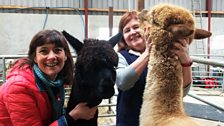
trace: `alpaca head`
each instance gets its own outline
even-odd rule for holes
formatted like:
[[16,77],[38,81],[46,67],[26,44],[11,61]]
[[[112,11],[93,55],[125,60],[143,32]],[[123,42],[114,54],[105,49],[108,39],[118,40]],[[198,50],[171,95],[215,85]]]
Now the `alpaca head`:
[[80,90],[83,91],[87,91],[85,95],[88,96],[89,101],[90,100],[95,100],[99,99],[100,100],[109,98],[113,96],[114,94],[114,86],[116,77],[116,73],[115,68],[117,66],[118,62],[118,58],[116,53],[113,49],[112,47],[107,41],[94,39],[86,39],[85,41],[84,39],[84,44],[79,54],[78,55],[75,67],[75,77]]
[[[154,38],[153,42],[159,42],[161,47],[162,46],[167,44],[169,44],[164,42],[173,42],[177,39],[182,38],[189,38],[191,44],[192,39],[201,39],[206,38],[211,36],[211,33],[202,29],[196,29],[195,27],[195,23],[194,18],[191,13],[191,12],[184,8],[168,4],[159,4],[147,11],[147,10],[140,12],[139,17],[140,21],[143,26],[141,27],[145,27],[145,24],[152,26],[147,34],[150,35],[153,40]],[[166,41],[163,40],[166,39]]]
[[75,86],[77,86],[79,94],[80,100],[84,102],[87,102],[89,106],[95,106],[99,104],[102,100],[103,99],[107,99],[113,96],[115,92],[114,89],[116,74],[115,68],[118,64],[118,57],[112,46],[109,41],[94,39],[85,39],[83,44],[80,42],[64,31],[63,33],[69,42],[76,51],[77,53],[77,57],[75,65],[75,79],[76,81]]

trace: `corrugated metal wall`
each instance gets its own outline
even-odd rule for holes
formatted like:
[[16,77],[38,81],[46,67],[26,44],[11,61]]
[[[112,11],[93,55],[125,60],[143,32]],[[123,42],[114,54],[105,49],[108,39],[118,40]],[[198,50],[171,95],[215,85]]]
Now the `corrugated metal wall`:
[[[34,7],[42,7],[61,8],[84,8],[84,0],[0,0],[0,6],[15,6]],[[88,0],[88,6],[89,8],[102,9],[107,9],[111,4],[114,8],[114,10],[126,10],[130,9],[132,10],[137,9],[137,0]],[[145,7],[146,9],[151,7],[156,4],[163,3],[168,3],[177,5],[182,6],[190,10],[192,10],[192,0],[145,0]],[[211,0],[212,4],[211,3],[212,11],[224,11],[224,0]],[[202,7],[202,11],[205,11],[206,9],[206,0],[201,0]],[[39,13],[39,11],[29,10],[27,10],[27,12],[34,13]],[[89,14],[104,14],[101,12],[102,13],[96,11],[96,12],[93,11]],[[62,13],[66,13],[64,12],[59,12]]]
[[157,4],[164,3],[174,4],[180,6],[187,8],[187,9],[192,10],[192,0],[145,0],[145,8],[151,8],[153,6]]
[[224,11],[224,0],[212,0],[212,7],[211,5],[212,10],[217,11]]
[[[54,7],[67,7],[80,8],[84,8],[84,0],[0,0],[0,6],[21,6],[38,7],[47,7],[45,6]],[[88,4],[89,8],[96,8],[103,9],[108,8],[108,7],[111,2],[115,10],[116,9],[128,9],[129,7],[128,5],[130,5],[130,10],[135,8],[136,0],[92,0],[88,0]],[[130,1],[130,4],[128,2]]]

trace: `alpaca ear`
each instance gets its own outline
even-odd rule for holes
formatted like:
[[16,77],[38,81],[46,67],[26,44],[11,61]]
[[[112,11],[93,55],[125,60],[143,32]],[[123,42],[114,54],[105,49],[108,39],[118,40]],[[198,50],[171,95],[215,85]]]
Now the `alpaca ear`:
[[145,9],[144,8],[141,12],[137,12],[137,15],[140,22],[141,23],[145,21],[147,21],[148,16],[147,18],[148,14],[149,11]]
[[109,42],[112,46],[113,47],[121,40],[123,36],[122,32],[117,33],[115,36],[112,37],[108,40]]
[[80,51],[83,45],[83,43],[76,38],[65,31],[63,29],[62,33],[69,43],[77,53]]
[[194,31],[195,30],[188,27],[187,26],[182,24],[177,24],[179,25],[172,25],[167,28],[167,31],[171,32],[174,36],[174,37],[178,39],[179,38],[184,38],[193,34]]
[[196,29],[195,32],[194,39],[202,39],[210,37],[212,34],[211,32],[201,29]]

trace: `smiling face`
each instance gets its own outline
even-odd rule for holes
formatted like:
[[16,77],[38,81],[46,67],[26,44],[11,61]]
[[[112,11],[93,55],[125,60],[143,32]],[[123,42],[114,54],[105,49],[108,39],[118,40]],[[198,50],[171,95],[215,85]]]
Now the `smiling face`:
[[36,55],[34,60],[37,64],[41,71],[46,75],[48,79],[53,80],[57,77],[58,73],[63,69],[65,62],[67,59],[64,49],[61,47],[56,47],[55,44],[49,43],[50,44],[45,44],[41,46],[38,46],[36,50]]
[[137,51],[141,53],[145,50],[145,43],[143,39],[143,38],[140,33],[141,33],[140,25],[138,20],[137,19],[133,19],[131,20],[127,23],[123,29],[123,33],[124,39],[126,43],[129,47],[131,49],[135,51]]
[[63,35],[63,34],[58,31],[53,29],[54,30],[45,29],[47,30],[42,30],[35,34],[32,39],[29,46],[28,57],[29,62],[28,63],[32,66],[36,63],[41,70],[46,76],[47,78],[53,80],[56,78],[59,72],[62,76],[66,84],[70,84],[74,83],[70,80],[73,80],[74,75],[73,66],[74,64],[72,56],[70,52],[69,47],[66,40]]

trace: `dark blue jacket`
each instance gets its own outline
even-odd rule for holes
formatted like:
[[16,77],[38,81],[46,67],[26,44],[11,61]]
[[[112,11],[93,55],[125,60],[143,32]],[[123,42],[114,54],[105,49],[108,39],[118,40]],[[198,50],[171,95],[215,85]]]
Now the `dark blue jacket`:
[[[118,92],[117,107],[117,113],[116,117],[117,119],[116,126],[139,126],[139,120],[140,110],[142,103],[143,94],[145,86],[146,81],[147,69],[146,67],[145,69],[138,80],[132,88],[128,90],[124,91],[122,91],[118,89],[119,93]],[[120,52],[125,58],[128,63],[129,64],[133,63],[138,57],[138,56],[129,53],[125,50],[121,50]]]

